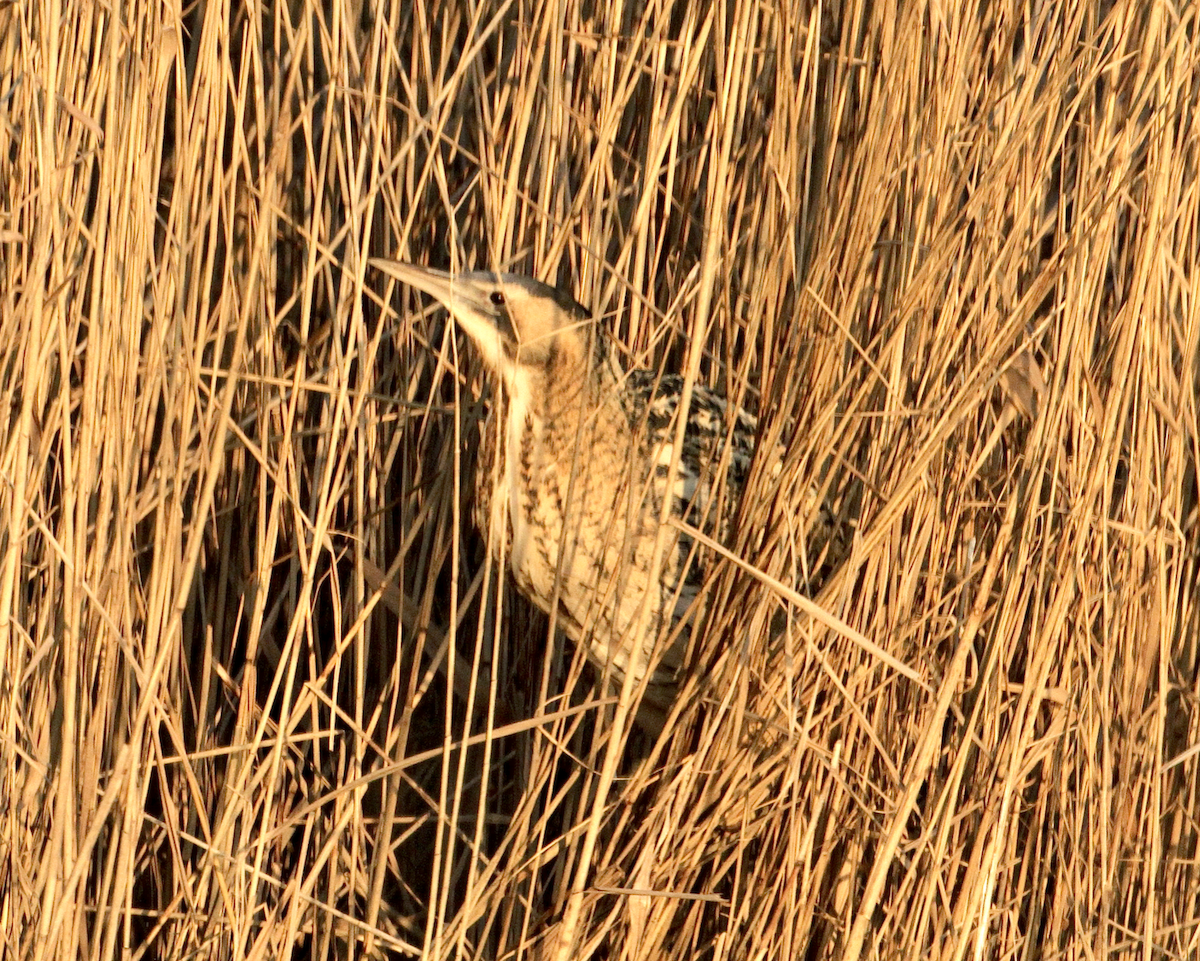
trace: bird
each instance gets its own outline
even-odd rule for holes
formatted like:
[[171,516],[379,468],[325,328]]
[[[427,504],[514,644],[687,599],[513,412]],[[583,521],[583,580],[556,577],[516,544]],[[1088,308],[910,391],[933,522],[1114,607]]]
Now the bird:
[[[639,726],[654,736],[661,732],[678,690],[690,623],[685,623],[705,574],[707,552],[696,545],[688,529],[697,529],[720,542],[726,535],[756,450],[757,419],[708,386],[693,384],[676,471],[676,422],[684,392],[684,377],[648,369],[624,370],[611,336],[570,293],[521,274],[487,271],[449,272],[378,257],[370,262],[382,273],[428,295],[444,306],[475,348],[495,389],[485,424],[475,480],[474,521],[499,563],[506,561],[519,592],[549,615],[557,611],[557,623],[618,689],[629,671],[646,687],[635,716]],[[722,465],[727,496],[714,500]],[[667,516],[680,522],[659,530],[668,498]]]

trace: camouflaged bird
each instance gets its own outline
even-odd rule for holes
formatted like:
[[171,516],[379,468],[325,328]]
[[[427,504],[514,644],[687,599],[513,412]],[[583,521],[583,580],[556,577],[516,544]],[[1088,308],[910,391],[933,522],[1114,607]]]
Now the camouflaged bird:
[[[506,559],[520,592],[548,614],[558,588],[558,623],[619,686],[634,659],[636,680],[652,670],[637,717],[642,727],[657,734],[674,699],[687,636],[686,626],[661,653],[656,642],[688,611],[698,591],[707,557],[677,525],[667,525],[657,566],[653,556],[674,453],[675,421],[683,389],[683,378],[646,370],[622,371],[608,337],[583,306],[566,293],[522,275],[487,272],[449,273],[390,260],[373,260],[379,270],[441,301],[471,340],[502,388],[489,413],[478,468],[474,519],[501,561]],[[698,384],[693,389],[669,512],[720,541],[746,478],[755,447],[756,419]],[[723,515],[711,517],[714,477],[728,456]]]

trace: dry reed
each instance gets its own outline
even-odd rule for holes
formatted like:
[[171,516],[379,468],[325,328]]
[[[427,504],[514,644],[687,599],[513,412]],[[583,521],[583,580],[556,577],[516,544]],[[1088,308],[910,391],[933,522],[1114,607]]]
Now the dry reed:
[[[1196,522],[1199,62],[1195,7],[1132,0],[1094,4],[705,4],[470,3],[106,5],[0,4],[0,665],[0,954],[23,959],[346,957],[379,954],[493,958],[1190,958],[1200,953]],[[710,616],[693,638],[685,696],[658,744],[610,745],[612,698],[487,561],[467,518],[481,370],[447,324],[362,265],[379,254],[448,266],[513,266],[569,285],[612,326],[631,363],[687,370],[761,412],[762,436],[789,449],[781,477],[759,469],[707,587]],[[815,476],[840,514],[848,549],[831,563],[803,556],[805,484]]]

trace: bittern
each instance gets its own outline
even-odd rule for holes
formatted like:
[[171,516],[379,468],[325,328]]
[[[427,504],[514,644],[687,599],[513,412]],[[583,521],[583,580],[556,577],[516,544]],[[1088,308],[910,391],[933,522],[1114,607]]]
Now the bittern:
[[[651,671],[636,718],[651,733],[660,730],[675,694],[688,629],[672,631],[695,599],[705,566],[686,531],[688,526],[720,537],[747,475],[755,447],[757,420],[702,384],[693,386],[682,447],[672,479],[676,419],[684,379],[650,370],[623,371],[607,334],[571,295],[526,276],[491,272],[448,273],[392,260],[373,260],[374,267],[441,302],[474,345],[498,387],[486,424],[476,478],[474,520],[500,560],[506,557],[519,591],[548,614],[557,596],[558,624],[618,686],[631,668],[639,682]],[[712,517],[716,471],[727,458],[723,516]],[[660,531],[664,499],[670,497],[669,515],[683,522]],[[656,640],[673,637],[662,651]]]

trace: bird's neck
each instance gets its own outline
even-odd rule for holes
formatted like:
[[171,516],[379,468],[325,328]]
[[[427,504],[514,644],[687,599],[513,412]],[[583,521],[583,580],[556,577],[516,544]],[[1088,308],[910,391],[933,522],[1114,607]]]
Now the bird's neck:
[[578,446],[578,438],[596,434],[621,435],[627,432],[627,425],[619,404],[620,370],[607,362],[598,367],[577,356],[543,369],[521,369],[504,378],[503,389],[491,416],[491,430],[500,429],[502,448],[510,466],[524,462],[527,469],[566,457]]

